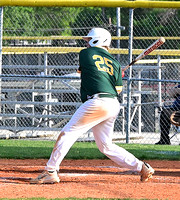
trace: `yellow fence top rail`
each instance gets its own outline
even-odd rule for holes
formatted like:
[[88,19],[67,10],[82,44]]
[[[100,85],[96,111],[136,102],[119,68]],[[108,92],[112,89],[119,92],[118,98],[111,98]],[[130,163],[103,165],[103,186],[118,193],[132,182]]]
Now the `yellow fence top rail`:
[[20,0],[1,0],[0,2],[0,6],[26,6],[37,7],[41,6],[48,7],[57,7],[55,6],[64,7],[118,7],[137,8],[180,8],[180,2],[178,1],[164,1],[138,0],[133,1],[125,0],[101,0],[103,1],[95,0],[24,0],[26,1]]
[[[65,40],[74,39],[78,40],[82,39],[83,36],[3,36],[3,40],[59,40],[57,39],[61,40]],[[134,40],[156,40],[160,38],[162,36],[153,36],[155,37],[151,36],[139,36],[137,37],[133,37]],[[112,40],[128,40],[129,38],[129,36],[123,36],[117,37],[119,36],[112,36]],[[180,37],[165,36],[163,37],[167,40],[180,40]]]
[[[78,53],[84,48],[82,47],[6,47],[4,46],[2,50],[2,53],[5,54],[42,54],[46,53],[50,54],[61,53]],[[180,55],[180,51],[178,48],[177,50],[171,49],[161,50],[163,49],[157,49],[150,53],[150,55],[159,55],[174,56],[178,56]],[[129,50],[128,49],[124,49],[110,48],[109,52],[113,54],[128,54],[129,52]],[[138,55],[144,51],[144,49],[133,49],[133,53],[134,55]]]

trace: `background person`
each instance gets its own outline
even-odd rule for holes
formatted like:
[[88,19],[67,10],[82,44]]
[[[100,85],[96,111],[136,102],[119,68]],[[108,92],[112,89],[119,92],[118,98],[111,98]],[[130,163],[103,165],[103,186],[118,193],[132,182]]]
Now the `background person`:
[[154,144],[161,145],[169,145],[171,144],[169,135],[171,126],[171,122],[170,118],[173,112],[175,111],[179,111],[180,109],[180,83],[179,85],[175,87],[168,91],[170,96],[175,98],[175,100],[171,105],[163,106],[160,115],[160,129],[161,131],[160,138],[159,142],[158,142]]

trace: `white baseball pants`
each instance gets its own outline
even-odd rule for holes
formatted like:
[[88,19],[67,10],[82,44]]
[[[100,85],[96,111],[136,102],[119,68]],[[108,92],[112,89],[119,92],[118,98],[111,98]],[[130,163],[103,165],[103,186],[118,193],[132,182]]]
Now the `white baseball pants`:
[[88,130],[92,129],[95,141],[100,151],[113,161],[123,168],[128,168],[132,170],[140,172],[141,171],[143,162],[139,160],[133,155],[124,149],[112,143],[112,138],[114,126],[114,123],[118,114],[120,110],[120,105],[117,98],[94,98],[88,100],[79,107],[70,120],[65,126],[62,130],[57,140],[48,162],[45,169],[49,171],[53,171],[55,170],[59,171],[59,166],[71,147],[82,134],[87,132]]

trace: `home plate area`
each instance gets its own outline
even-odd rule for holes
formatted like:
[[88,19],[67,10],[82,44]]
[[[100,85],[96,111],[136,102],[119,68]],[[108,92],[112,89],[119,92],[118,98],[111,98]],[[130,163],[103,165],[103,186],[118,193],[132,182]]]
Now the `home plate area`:
[[30,180],[40,174],[44,170],[47,160],[43,159],[32,160],[28,159],[26,160],[0,159],[0,198],[30,198],[34,197],[55,198],[68,198],[72,197],[79,198],[132,198],[140,199],[142,198],[153,199],[165,199],[178,200],[180,193],[180,161],[160,161],[156,160],[146,161],[155,169],[155,173],[153,177],[149,182],[145,183],[140,182],[140,177],[138,173],[127,169],[121,168],[110,160],[63,160],[60,169],[59,178],[60,176],[60,183],[54,184],[29,184]]

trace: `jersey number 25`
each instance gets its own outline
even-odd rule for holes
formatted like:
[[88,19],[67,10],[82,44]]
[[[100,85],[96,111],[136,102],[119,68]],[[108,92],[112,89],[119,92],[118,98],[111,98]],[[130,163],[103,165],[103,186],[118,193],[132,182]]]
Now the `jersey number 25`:
[[95,64],[99,71],[103,71],[109,73],[107,74],[113,75],[113,66],[111,65],[112,61],[109,59],[105,57],[103,57],[99,55],[93,55],[93,60],[95,60]]

